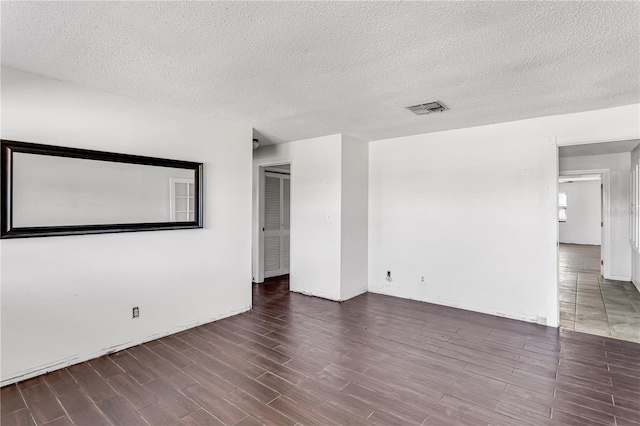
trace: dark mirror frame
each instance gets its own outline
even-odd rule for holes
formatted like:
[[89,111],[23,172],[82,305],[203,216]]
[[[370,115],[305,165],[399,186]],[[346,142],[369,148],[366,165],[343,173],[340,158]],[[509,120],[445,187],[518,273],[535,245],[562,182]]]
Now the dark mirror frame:
[[[1,140],[1,169],[2,183],[0,188],[1,204],[1,222],[0,239],[74,235],[164,230],[203,228],[203,164],[201,163],[98,151],[5,140]],[[12,203],[13,195],[12,169],[13,163],[13,156],[15,152],[111,162],[185,169],[194,170],[194,192],[196,196],[194,202],[195,220],[182,222],[165,222],[59,226],[25,227],[14,227]]]

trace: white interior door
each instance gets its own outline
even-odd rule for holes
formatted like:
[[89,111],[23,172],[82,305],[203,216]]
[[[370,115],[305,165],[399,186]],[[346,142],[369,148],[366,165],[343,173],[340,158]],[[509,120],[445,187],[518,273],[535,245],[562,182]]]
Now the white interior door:
[[265,172],[264,217],[264,274],[265,278],[281,275],[289,273],[289,253],[290,231],[290,176],[276,173]]

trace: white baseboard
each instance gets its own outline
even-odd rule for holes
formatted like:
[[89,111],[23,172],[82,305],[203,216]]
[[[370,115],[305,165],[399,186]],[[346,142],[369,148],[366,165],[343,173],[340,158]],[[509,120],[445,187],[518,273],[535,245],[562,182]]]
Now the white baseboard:
[[95,352],[67,357],[56,361],[15,373],[10,377],[1,381],[0,386],[4,386],[19,382],[53,371],[100,357],[104,355],[120,351],[151,341],[205,324],[239,314],[251,310],[251,304],[240,309],[216,316],[192,321],[186,324],[175,327],[171,330],[163,332],[126,342],[121,342]]
[[389,292],[381,291],[384,288],[373,288],[369,287],[369,292],[395,297],[412,300],[460,309],[511,319],[532,323],[538,323],[542,325],[552,326],[541,323],[549,320],[540,315],[529,314],[520,312],[512,312],[505,310],[501,310],[499,311],[493,308],[488,308],[480,306],[456,302],[443,299],[433,299],[418,297],[417,298],[400,295]]
[[345,301],[351,299],[367,292],[368,292],[368,288],[365,287],[357,290],[348,295],[344,295],[341,297],[341,301]]
[[604,277],[605,279],[612,280],[620,281],[631,282],[632,280],[633,279],[629,276],[623,276],[612,275]]
[[303,290],[295,289],[291,288],[290,291],[293,292],[304,295],[308,296],[317,297],[330,300],[333,301],[340,302],[341,300],[340,298],[335,296],[336,295],[320,292]]
[[369,290],[366,288],[357,290],[352,294],[345,296],[336,297],[335,295],[321,292],[295,289],[290,289],[290,291],[308,296],[317,297],[337,302],[342,302],[350,299],[365,293]]

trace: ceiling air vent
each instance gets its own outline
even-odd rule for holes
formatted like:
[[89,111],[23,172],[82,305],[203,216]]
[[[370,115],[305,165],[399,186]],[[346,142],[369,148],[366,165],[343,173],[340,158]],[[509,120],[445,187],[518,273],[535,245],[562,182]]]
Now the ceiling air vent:
[[407,107],[405,108],[411,111],[417,115],[422,115],[429,114],[435,112],[441,112],[449,109],[444,104],[439,101],[433,101],[435,102],[430,102],[422,104]]

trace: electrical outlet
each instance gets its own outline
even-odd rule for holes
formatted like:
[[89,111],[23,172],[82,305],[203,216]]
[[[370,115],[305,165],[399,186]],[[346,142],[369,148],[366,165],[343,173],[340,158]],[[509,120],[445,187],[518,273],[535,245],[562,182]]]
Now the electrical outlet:
[[391,285],[391,283],[393,280],[391,277],[391,271],[387,271],[386,278],[384,279],[388,282],[387,283],[386,285],[383,285],[383,287],[387,287]]
[[134,307],[133,310],[132,314],[132,318],[138,318],[139,316],[139,307]]
[[421,285],[422,284],[426,284],[426,281],[424,276],[422,276],[420,280]]

